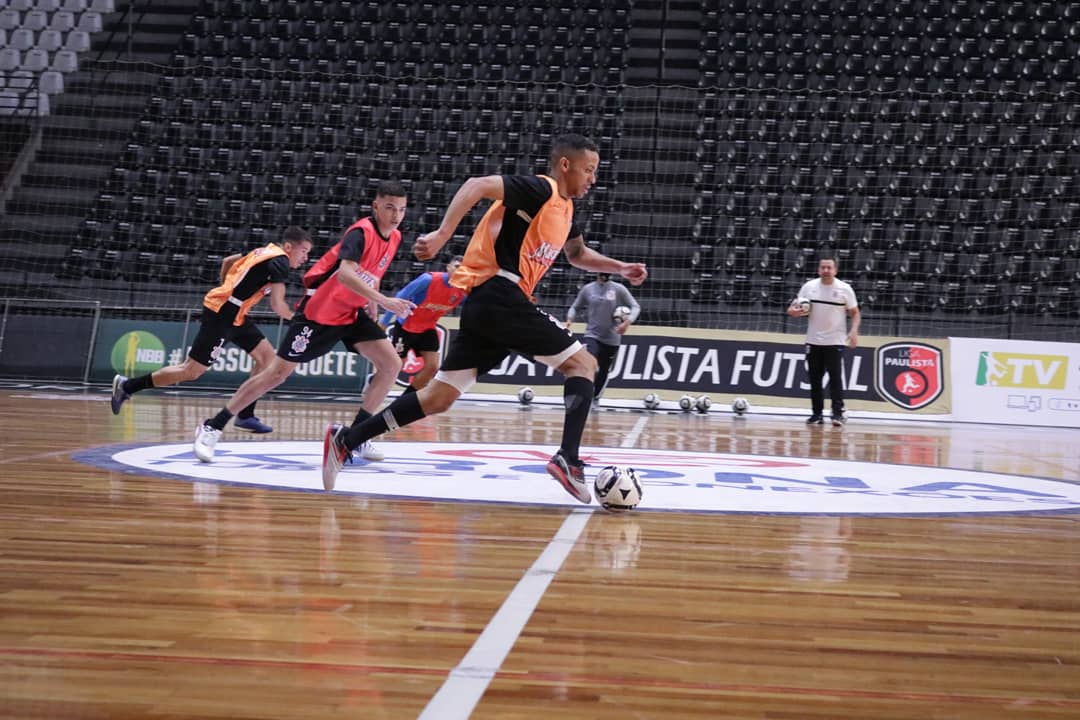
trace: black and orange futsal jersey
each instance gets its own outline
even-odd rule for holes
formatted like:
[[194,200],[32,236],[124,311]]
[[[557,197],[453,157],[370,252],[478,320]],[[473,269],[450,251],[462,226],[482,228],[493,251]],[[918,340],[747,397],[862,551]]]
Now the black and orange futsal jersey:
[[270,284],[287,282],[290,267],[287,255],[283,249],[274,243],[254,250],[235,262],[230,268],[222,285],[208,292],[204,297],[203,306],[224,316],[236,313],[231,323],[236,326],[242,325],[248,312],[270,292]]
[[501,201],[495,201],[485,214],[474,232],[464,255],[464,260],[449,280],[453,286],[469,291],[497,274],[512,280],[530,298],[536,286],[555,260],[569,238],[578,233],[573,225],[573,200],[559,196],[556,181],[546,175],[534,176],[503,176],[504,196]]

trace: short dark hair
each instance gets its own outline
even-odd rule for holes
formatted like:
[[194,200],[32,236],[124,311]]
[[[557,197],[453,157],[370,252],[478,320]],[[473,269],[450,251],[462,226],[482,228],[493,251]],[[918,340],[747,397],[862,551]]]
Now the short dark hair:
[[819,265],[822,261],[831,261],[834,265],[834,266],[838,267],[838,260],[835,253],[824,253],[819,255],[818,261]]
[[376,189],[376,198],[385,196],[398,197],[407,197],[408,193],[400,181],[394,180],[383,180],[378,185]]
[[598,145],[592,140],[582,135],[574,133],[568,133],[557,136],[553,141],[550,157],[550,161],[553,166],[557,162],[559,158],[575,153],[586,151],[599,152]]
[[297,244],[303,242],[313,243],[309,232],[297,226],[289,226],[283,231],[282,238],[283,243]]

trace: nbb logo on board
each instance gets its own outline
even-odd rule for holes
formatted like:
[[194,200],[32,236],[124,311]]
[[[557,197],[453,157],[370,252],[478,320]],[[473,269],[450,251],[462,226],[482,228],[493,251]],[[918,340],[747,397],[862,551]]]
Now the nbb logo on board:
[[166,351],[163,342],[155,335],[147,331],[137,330],[125,333],[114,343],[110,356],[110,363],[115,372],[130,376],[153,372],[161,368],[166,363]]
[[912,410],[926,406],[938,398],[944,390],[943,354],[940,349],[927,344],[911,342],[899,342],[880,346],[877,350],[876,373],[876,387],[881,396],[899,407]]

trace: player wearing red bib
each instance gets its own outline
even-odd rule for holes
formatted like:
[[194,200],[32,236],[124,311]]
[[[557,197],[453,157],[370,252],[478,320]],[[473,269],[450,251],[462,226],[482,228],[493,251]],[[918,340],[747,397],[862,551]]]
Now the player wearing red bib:
[[[380,283],[401,242],[399,227],[405,215],[407,193],[400,183],[387,181],[378,186],[371,217],[357,221],[344,232],[341,240],[305,274],[306,295],[281,342],[269,368],[240,386],[222,410],[196,428],[193,452],[202,462],[211,462],[216,444],[225,426],[237,410],[282,383],[299,364],[325,355],[339,343],[366,358],[377,369],[357,415],[358,421],[366,418],[380,406],[401,366],[401,362],[383,331],[374,320],[377,305],[405,316],[413,306],[408,300],[385,297],[379,290]],[[372,444],[362,449],[363,457],[381,461],[382,455]]]

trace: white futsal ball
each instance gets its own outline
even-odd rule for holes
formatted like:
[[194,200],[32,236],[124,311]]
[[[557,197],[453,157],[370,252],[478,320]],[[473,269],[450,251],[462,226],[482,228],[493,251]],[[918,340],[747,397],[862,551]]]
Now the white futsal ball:
[[680,409],[687,412],[691,410],[694,406],[694,399],[692,396],[683,394],[679,400],[679,405]]
[[529,405],[533,400],[535,396],[534,391],[529,387],[522,387],[518,392],[518,400],[523,405]]
[[613,315],[613,319],[615,323],[620,324],[630,318],[631,310],[628,306],[620,306],[615,308]]
[[747,399],[743,397],[737,397],[733,399],[731,406],[732,411],[737,415],[742,415],[748,411],[749,407],[749,403]]
[[801,313],[805,315],[809,313],[811,308],[811,301],[804,297],[798,297],[793,301],[793,305],[797,306]]
[[653,410],[659,407],[660,403],[660,397],[655,393],[649,393],[644,396],[643,401],[644,406],[648,409]]
[[642,498],[642,490],[641,485],[633,468],[622,466],[608,465],[599,471],[594,482],[594,493],[597,500],[604,509],[613,512],[624,512],[634,509],[640,502]]
[[707,395],[703,395],[694,400],[694,409],[700,413],[707,413],[711,406],[711,400]]

